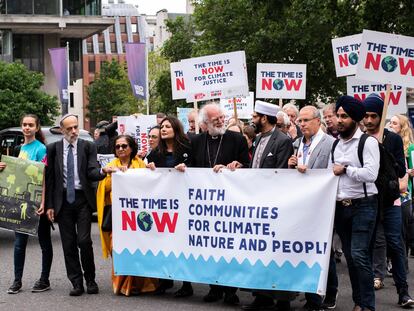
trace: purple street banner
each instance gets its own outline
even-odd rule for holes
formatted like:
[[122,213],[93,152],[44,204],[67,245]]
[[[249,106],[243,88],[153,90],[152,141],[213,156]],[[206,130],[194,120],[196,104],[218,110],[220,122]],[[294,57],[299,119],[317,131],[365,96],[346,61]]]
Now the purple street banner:
[[125,43],[126,57],[128,69],[128,75],[135,98],[136,97],[140,99],[146,99],[146,69],[146,47],[145,43]]
[[61,48],[53,48],[49,49],[50,56],[53,69],[57,82],[59,89],[59,95],[61,103],[68,103],[68,69],[67,62],[68,64],[67,55],[67,49],[64,47]]
[[355,77],[360,80],[363,80],[408,87],[414,87],[414,37],[400,35],[380,32],[367,30],[363,30],[361,45],[360,50],[359,60]]
[[347,76],[351,75],[355,75],[356,70],[358,62],[359,54],[359,50],[361,43],[362,34],[358,34],[350,36],[332,39],[332,46],[333,54],[335,65],[336,73],[337,77]]

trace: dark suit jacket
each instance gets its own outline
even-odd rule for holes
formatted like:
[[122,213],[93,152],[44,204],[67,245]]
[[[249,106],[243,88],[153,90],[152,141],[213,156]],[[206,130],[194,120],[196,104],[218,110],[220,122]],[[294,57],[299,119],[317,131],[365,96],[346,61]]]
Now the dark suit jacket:
[[[46,197],[45,204],[46,210],[54,208],[55,216],[57,216],[63,204],[64,197],[63,178],[63,140],[47,145],[46,187]],[[100,169],[98,167],[96,146],[91,142],[80,139],[77,140],[77,168],[81,186],[87,200],[92,211],[96,209],[96,190],[93,184],[94,181],[98,181],[106,177],[100,173]]]
[[[259,168],[288,168],[288,161],[293,152],[292,140],[286,135],[276,128],[275,128],[264,150],[261,158]],[[257,146],[261,138],[259,134],[254,143],[254,146]],[[256,147],[253,152],[253,156],[250,165],[252,167],[254,157],[255,155]]]
[[[248,167],[249,163],[247,140],[239,133],[228,131],[226,131],[223,138],[219,154],[218,155],[216,164],[226,165],[234,161],[240,162],[244,167]],[[196,135],[192,135],[190,136],[192,148],[192,161],[193,167],[211,167],[208,161],[207,150],[207,133],[203,133]]]
[[[187,168],[192,166],[192,154],[191,156],[192,151],[189,142],[183,149],[181,153],[174,156],[174,162],[173,167],[174,167],[179,164],[182,163],[186,164]],[[159,151],[158,147],[157,149],[153,150],[147,155],[147,159],[148,163],[153,162],[154,162],[155,166],[158,167],[167,167],[166,162],[165,156],[159,152]]]

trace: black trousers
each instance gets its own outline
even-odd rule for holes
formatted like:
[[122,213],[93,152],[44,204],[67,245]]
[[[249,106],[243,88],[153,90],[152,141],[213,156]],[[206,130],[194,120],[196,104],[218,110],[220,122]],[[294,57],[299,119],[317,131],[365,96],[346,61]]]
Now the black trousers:
[[[83,276],[87,282],[95,279],[95,269],[94,258],[91,235],[91,226],[92,212],[89,206],[86,198],[82,190],[76,190],[76,195],[75,202],[71,204],[66,201],[66,192],[64,195],[63,205],[58,215],[57,220],[59,227],[67,273],[67,276],[74,286],[83,286]],[[82,267],[84,272],[82,272]],[[79,257],[80,250],[80,259]]]

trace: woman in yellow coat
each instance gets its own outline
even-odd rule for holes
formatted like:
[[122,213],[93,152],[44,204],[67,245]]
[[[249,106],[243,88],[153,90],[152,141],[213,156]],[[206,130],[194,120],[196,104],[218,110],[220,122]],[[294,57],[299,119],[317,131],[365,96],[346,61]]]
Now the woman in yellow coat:
[[[145,168],[145,164],[137,155],[137,145],[132,137],[128,135],[121,135],[115,138],[114,147],[116,158],[106,165],[107,167],[111,167],[113,172],[120,170],[124,172],[128,169]],[[97,207],[98,221],[102,246],[103,256],[105,259],[112,255],[112,232],[108,232],[102,231],[102,223],[104,216],[104,207],[112,205],[112,192],[111,175],[109,174],[104,179],[99,182],[97,193]],[[129,296],[129,295],[154,291],[158,285],[158,279],[130,276],[115,276],[112,268],[112,281],[114,293]]]

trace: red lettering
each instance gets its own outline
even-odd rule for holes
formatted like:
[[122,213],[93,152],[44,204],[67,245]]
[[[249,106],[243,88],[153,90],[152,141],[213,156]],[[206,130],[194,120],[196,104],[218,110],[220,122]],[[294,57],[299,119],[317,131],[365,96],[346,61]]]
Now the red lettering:
[[289,92],[292,88],[293,87],[295,91],[298,91],[300,88],[302,81],[303,80],[297,80],[293,79],[289,81],[288,79],[284,79],[284,80],[286,87],[286,88]]
[[262,88],[260,89],[265,90],[271,90],[272,88],[272,79],[262,79]]
[[175,231],[176,224],[178,219],[178,213],[174,213],[173,219],[171,221],[170,215],[167,213],[163,213],[160,221],[157,213],[156,212],[152,212],[153,219],[159,233],[160,232],[164,232],[166,224],[170,233],[174,233]]
[[121,218],[122,216],[122,230],[124,231],[128,230],[128,226],[132,231],[136,231],[137,229],[137,221],[135,213],[135,211],[131,211],[129,216],[129,214],[128,211],[122,211]]
[[339,63],[340,67],[345,67],[343,66],[347,67],[349,66],[348,59],[348,58],[347,54],[341,54],[343,55],[339,55]]
[[185,90],[184,78],[176,78],[176,89],[179,90]]
[[362,95],[356,94],[354,94],[354,98],[359,99],[357,100],[361,101],[365,100],[366,96],[366,94],[360,94]]
[[404,60],[403,58],[399,58],[399,63],[400,71],[402,75],[407,75],[408,71],[411,71],[411,76],[414,76],[414,60],[410,59],[411,60],[408,60],[407,64],[404,64]]
[[[399,102],[401,97],[401,91],[399,91],[395,93],[394,92],[390,92],[390,96],[389,103],[392,103],[394,105],[398,105]],[[383,98],[381,99],[385,99],[385,93],[383,92],[381,92],[380,95]]]
[[378,70],[381,62],[381,55],[379,54],[375,55],[375,59],[374,56],[372,53],[368,52],[365,64],[365,69],[370,69],[371,66],[371,64],[374,70]]
[[214,66],[216,67],[202,68],[201,71],[202,75],[210,74],[215,73],[223,72],[223,70],[224,66]]

